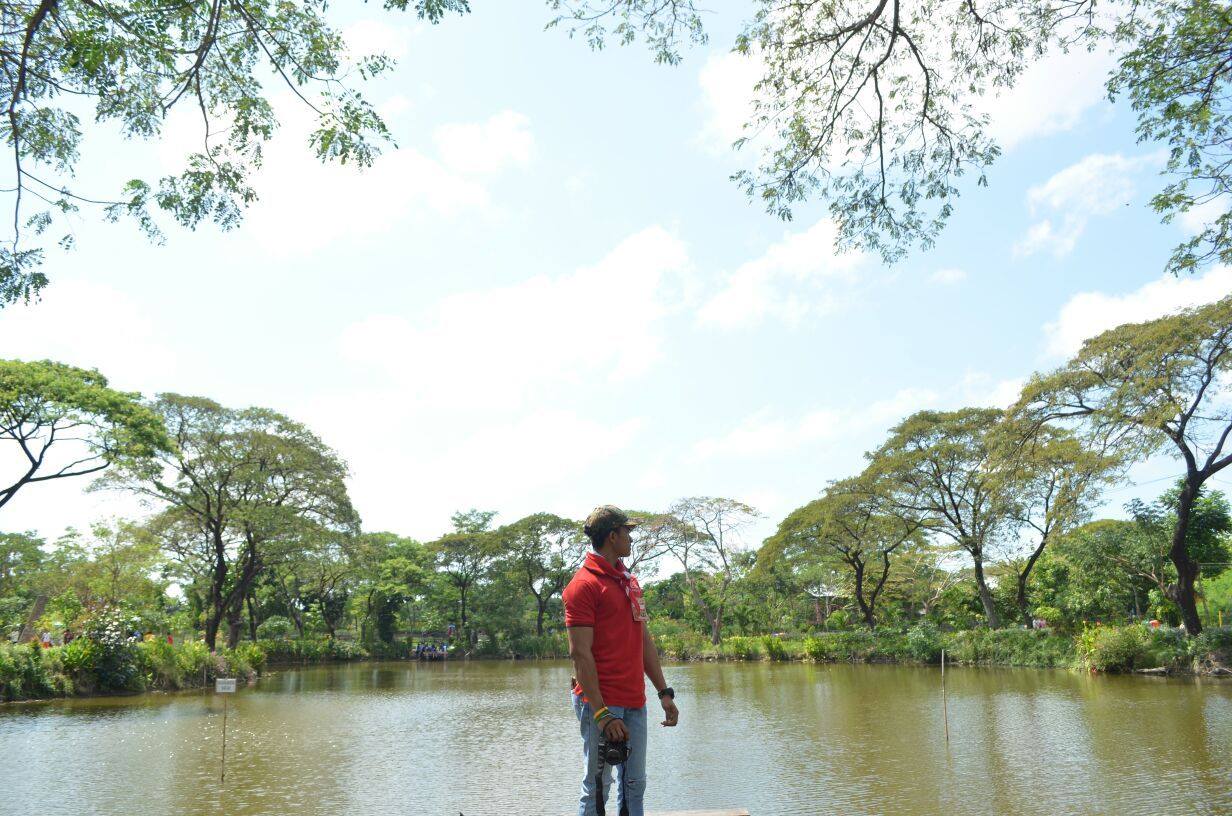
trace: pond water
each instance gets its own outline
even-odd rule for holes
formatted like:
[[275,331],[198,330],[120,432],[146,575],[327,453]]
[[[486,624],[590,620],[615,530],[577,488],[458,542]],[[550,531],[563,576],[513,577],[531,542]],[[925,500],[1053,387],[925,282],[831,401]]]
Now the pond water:
[[[938,670],[916,667],[776,664],[684,664],[666,668],[682,711],[679,728],[650,728],[648,809],[747,807],[752,814],[1232,814],[1232,686],[1230,682],[1103,677],[1029,670],[957,669],[946,672],[951,743],[946,748]],[[568,698],[569,665],[562,662],[453,662],[445,664],[371,663],[281,670],[229,697],[226,781],[219,784],[223,700],[211,693],[158,694],[0,706],[0,756],[3,760],[0,814],[177,814],[353,814],[363,816],[394,814],[563,814],[575,812],[580,769],[579,740]]]

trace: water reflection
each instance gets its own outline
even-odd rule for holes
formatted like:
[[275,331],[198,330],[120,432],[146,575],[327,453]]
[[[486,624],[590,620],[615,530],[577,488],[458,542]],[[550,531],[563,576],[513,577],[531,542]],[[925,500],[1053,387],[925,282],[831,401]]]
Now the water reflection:
[[[679,729],[652,729],[649,804],[655,809],[746,806],[755,814],[869,814],[1212,814],[1232,812],[1232,684],[1120,678],[1022,670],[957,670],[947,673],[951,743],[945,744],[938,672],[926,668],[747,664],[693,664],[669,668],[683,716]],[[7,768],[29,768],[5,780],[0,814],[173,814],[180,816],[275,814],[560,814],[575,800],[578,748],[568,697],[569,667],[562,663],[459,663],[380,663],[281,671],[231,697],[226,784],[220,785],[221,699],[201,692],[5,706],[0,709],[0,753]]]

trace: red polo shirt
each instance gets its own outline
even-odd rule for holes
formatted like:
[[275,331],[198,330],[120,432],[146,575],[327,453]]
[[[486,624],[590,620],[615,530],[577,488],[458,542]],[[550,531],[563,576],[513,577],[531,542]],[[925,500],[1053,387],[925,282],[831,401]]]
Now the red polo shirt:
[[[643,623],[634,619],[633,607],[621,581],[620,573],[599,554],[591,552],[563,592],[566,627],[591,627],[594,631],[592,651],[598,674],[600,690],[605,704],[639,709],[646,704],[643,657]],[[575,685],[575,692],[581,694],[581,689]]]

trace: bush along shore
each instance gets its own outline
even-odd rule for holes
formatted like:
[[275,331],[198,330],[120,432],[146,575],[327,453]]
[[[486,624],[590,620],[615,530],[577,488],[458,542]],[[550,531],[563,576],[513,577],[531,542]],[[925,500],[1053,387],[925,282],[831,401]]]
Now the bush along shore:
[[[1021,629],[943,631],[923,624],[905,631],[861,630],[827,632],[804,636],[730,636],[716,647],[695,633],[660,632],[655,638],[663,657],[686,661],[791,661],[825,663],[891,663],[925,665],[939,664],[943,648],[948,662],[969,666],[1063,668],[1096,672],[1232,676],[1232,628],[1212,628],[1189,640],[1174,630],[1153,631],[1144,626],[1091,626],[1074,635]],[[380,644],[368,647],[338,640],[261,640],[210,653],[200,640],[173,644],[162,641],[97,640],[82,636],[65,645],[45,649],[34,643],[20,645],[0,644],[0,698],[4,701],[195,688],[210,684],[217,677],[236,677],[250,682],[272,666],[379,659],[406,659],[414,657],[409,643]],[[509,645],[523,648],[480,649],[473,657],[507,659],[563,658],[567,650],[563,633]]]
[[694,632],[659,631],[655,640],[664,657],[689,661],[776,661],[927,664],[939,664],[944,649],[947,662],[971,666],[1063,668],[1103,673],[1195,674],[1210,676],[1232,675],[1232,628],[1209,628],[1196,638],[1185,638],[1177,629],[1153,630],[1143,625],[1115,626],[1089,626],[1076,633],[1016,629],[943,631],[926,624],[903,630],[855,630],[826,632],[803,636],[729,636],[718,647]]

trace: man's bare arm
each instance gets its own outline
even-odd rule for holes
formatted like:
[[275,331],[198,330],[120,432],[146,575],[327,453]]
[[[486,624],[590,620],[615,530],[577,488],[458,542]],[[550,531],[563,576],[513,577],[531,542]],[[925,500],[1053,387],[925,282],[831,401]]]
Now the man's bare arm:
[[664,689],[667,685],[662,669],[658,653],[648,626],[643,625],[643,661],[645,673],[657,691]]
[[592,709],[596,711],[602,708],[604,704],[599,686],[596,666],[592,652],[594,631],[592,627],[567,627],[569,653],[574,665],[575,677]]
[[[592,651],[594,631],[592,627],[566,627],[570,653],[574,666],[575,676],[593,712],[600,711],[605,705],[600,691],[597,670]],[[628,733],[620,719],[611,718],[602,725],[609,739],[616,740],[624,740],[628,738]]]
[[[648,626],[643,625],[643,662],[645,674],[649,677],[656,690],[660,691],[668,686],[663,674],[658,653]],[[678,710],[672,697],[661,697],[660,701],[665,713],[665,719],[660,725],[671,727],[677,725],[679,714]]]

